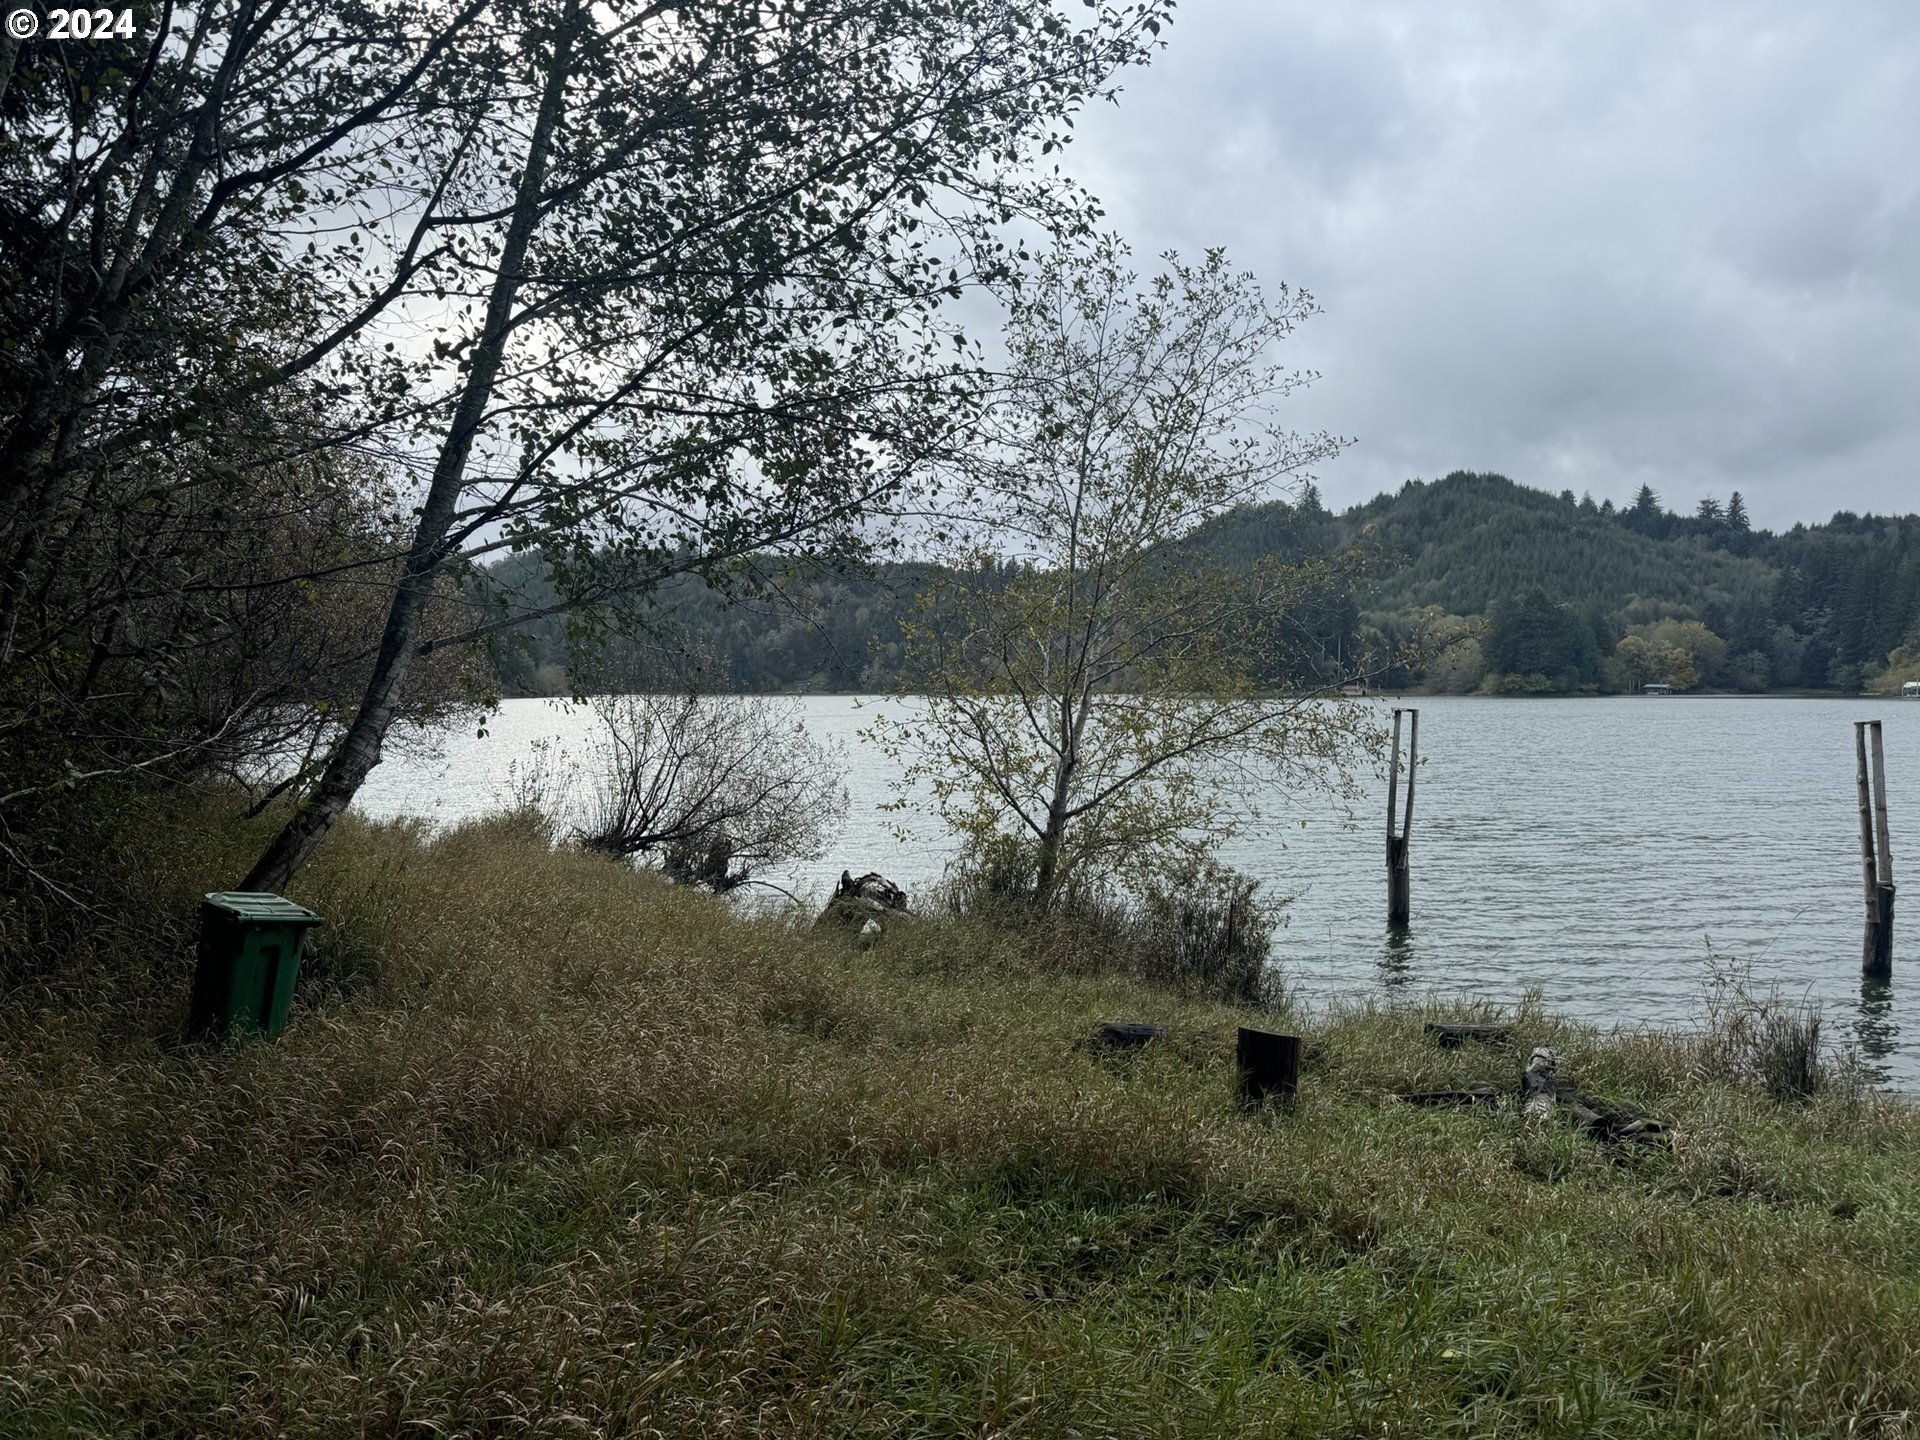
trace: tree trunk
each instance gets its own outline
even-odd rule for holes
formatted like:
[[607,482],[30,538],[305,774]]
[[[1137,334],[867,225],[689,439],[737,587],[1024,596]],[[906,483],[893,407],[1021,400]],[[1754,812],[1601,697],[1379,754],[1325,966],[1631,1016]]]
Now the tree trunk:
[[570,4],[562,19],[490,299],[485,326],[439,457],[407,558],[406,569],[392,601],[375,664],[359,707],[311,794],[239,884],[242,891],[282,891],[317,848],[381,756],[382,745],[403,697],[405,683],[437,574],[448,557],[443,545],[464,483],[466,465],[501,366],[524,265],[536,219],[553,137],[560,121],[580,14],[578,3]]
[[1064,819],[1050,811],[1047,825],[1040,841],[1035,877],[1034,902],[1035,910],[1044,911],[1050,908],[1059,877],[1059,863],[1065,827]]

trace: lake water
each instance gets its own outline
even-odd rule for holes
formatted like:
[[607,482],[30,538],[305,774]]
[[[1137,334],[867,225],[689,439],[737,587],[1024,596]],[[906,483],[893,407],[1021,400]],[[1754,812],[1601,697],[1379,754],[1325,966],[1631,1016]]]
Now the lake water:
[[[1758,985],[1821,1004],[1833,1040],[1851,1044],[1901,1089],[1920,1088],[1920,970],[1909,977],[1902,956],[1919,957],[1920,911],[1912,901],[1896,926],[1893,983],[1864,984],[1860,975],[1862,913],[1853,721],[1883,719],[1896,881],[1920,864],[1920,702],[1706,697],[1539,700],[1420,697],[1422,763],[1411,844],[1413,927],[1399,938],[1385,928],[1384,781],[1374,782],[1351,824],[1325,799],[1262,796],[1262,819],[1230,844],[1223,857],[1292,900],[1274,951],[1293,987],[1309,999],[1433,990],[1512,1003],[1533,986],[1556,1012],[1606,1024],[1697,1024],[1710,953],[1747,962]],[[447,736],[436,755],[398,755],[373,772],[357,803],[366,814],[457,821],[501,805],[509,766],[542,737],[581,751],[594,724],[591,712],[554,701],[506,701],[483,737]],[[895,838],[902,817],[883,812],[894,768],[857,733],[898,701],[809,696],[799,702],[811,731],[847,746],[851,808],[839,841],[821,861],[770,876],[811,899],[823,898],[842,869],[882,871],[912,892],[937,878],[952,848],[931,817],[907,815],[911,839]]]

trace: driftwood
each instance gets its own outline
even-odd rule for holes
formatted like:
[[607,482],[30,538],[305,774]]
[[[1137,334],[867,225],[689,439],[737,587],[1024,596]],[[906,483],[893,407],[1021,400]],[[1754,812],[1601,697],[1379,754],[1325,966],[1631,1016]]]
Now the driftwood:
[[1425,1023],[1424,1030],[1442,1048],[1452,1049],[1459,1048],[1470,1041],[1489,1044],[1506,1043],[1510,1038],[1510,1027],[1502,1024],[1438,1021],[1430,1021]]
[[1666,1122],[1637,1114],[1629,1107],[1596,1099],[1577,1091],[1558,1078],[1556,1053],[1548,1046],[1534,1048],[1521,1078],[1522,1106],[1527,1117],[1542,1124],[1556,1115],[1563,1115],[1595,1139],[1615,1143],[1672,1144],[1672,1126]]
[[1169,1034],[1167,1027],[1143,1022],[1105,1022],[1098,1027],[1092,1040],[1096,1047],[1111,1050],[1137,1049]]
[[[1643,1115],[1625,1105],[1595,1098],[1573,1088],[1559,1077],[1557,1056],[1550,1047],[1535,1047],[1520,1078],[1521,1107],[1530,1120],[1541,1125],[1559,1115],[1597,1140],[1617,1144],[1630,1143],[1671,1145],[1675,1131],[1670,1123]],[[1477,1106],[1497,1109],[1502,1096],[1493,1085],[1477,1084],[1460,1088],[1399,1092],[1397,1098],[1409,1104],[1435,1108]],[[1504,1035],[1504,1027],[1464,1027],[1471,1029],[1498,1029]]]

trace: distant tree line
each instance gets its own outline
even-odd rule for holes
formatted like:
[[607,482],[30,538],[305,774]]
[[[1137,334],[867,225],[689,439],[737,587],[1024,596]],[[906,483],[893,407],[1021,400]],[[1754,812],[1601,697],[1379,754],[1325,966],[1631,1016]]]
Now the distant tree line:
[[[1651,682],[1749,692],[1800,689],[1850,693],[1920,677],[1920,516],[1838,515],[1777,533],[1752,527],[1743,496],[1705,497],[1687,514],[1674,513],[1645,485],[1625,505],[1527,488],[1498,475],[1456,472],[1436,482],[1417,481],[1338,515],[1327,510],[1310,483],[1295,500],[1242,507],[1211,521],[1166,551],[1166,565],[1210,563],[1250,571],[1266,557],[1293,561],[1354,551],[1367,562],[1357,589],[1325,596],[1298,621],[1328,668],[1357,661],[1385,688],[1554,693],[1627,691]],[[682,636],[724,658],[728,681],[742,690],[877,691],[910,684],[898,616],[935,573],[927,565],[893,564],[792,576],[744,605],[694,581],[661,595],[662,614]],[[535,625],[496,661],[508,693],[554,693],[566,688],[570,641],[558,620]],[[537,557],[522,556],[496,571],[534,607],[542,594]],[[1314,674],[1291,652],[1286,665],[1255,669],[1270,685],[1311,684]]]

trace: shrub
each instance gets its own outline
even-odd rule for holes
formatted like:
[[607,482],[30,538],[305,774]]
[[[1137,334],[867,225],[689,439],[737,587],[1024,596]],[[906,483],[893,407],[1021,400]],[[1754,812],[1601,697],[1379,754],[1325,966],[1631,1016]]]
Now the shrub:
[[1179,991],[1259,1008],[1278,1008],[1285,1000],[1279,976],[1270,961],[1270,938],[1281,918],[1278,906],[1260,898],[1258,881],[1215,862],[1205,862],[1151,886],[1133,909],[1129,937],[1136,954],[1134,973],[1143,980]]
[[1270,938],[1281,917],[1280,906],[1259,896],[1259,882],[1214,861],[1201,861],[1153,880],[1136,896],[1109,886],[1078,885],[1059,896],[1053,909],[1041,911],[1033,907],[1035,862],[1031,847],[998,835],[954,864],[932,895],[932,910],[951,918],[975,921],[1018,937],[1023,955],[1034,968],[1052,973],[1121,974],[1185,995],[1263,1009],[1280,1008],[1285,990],[1270,960]]

